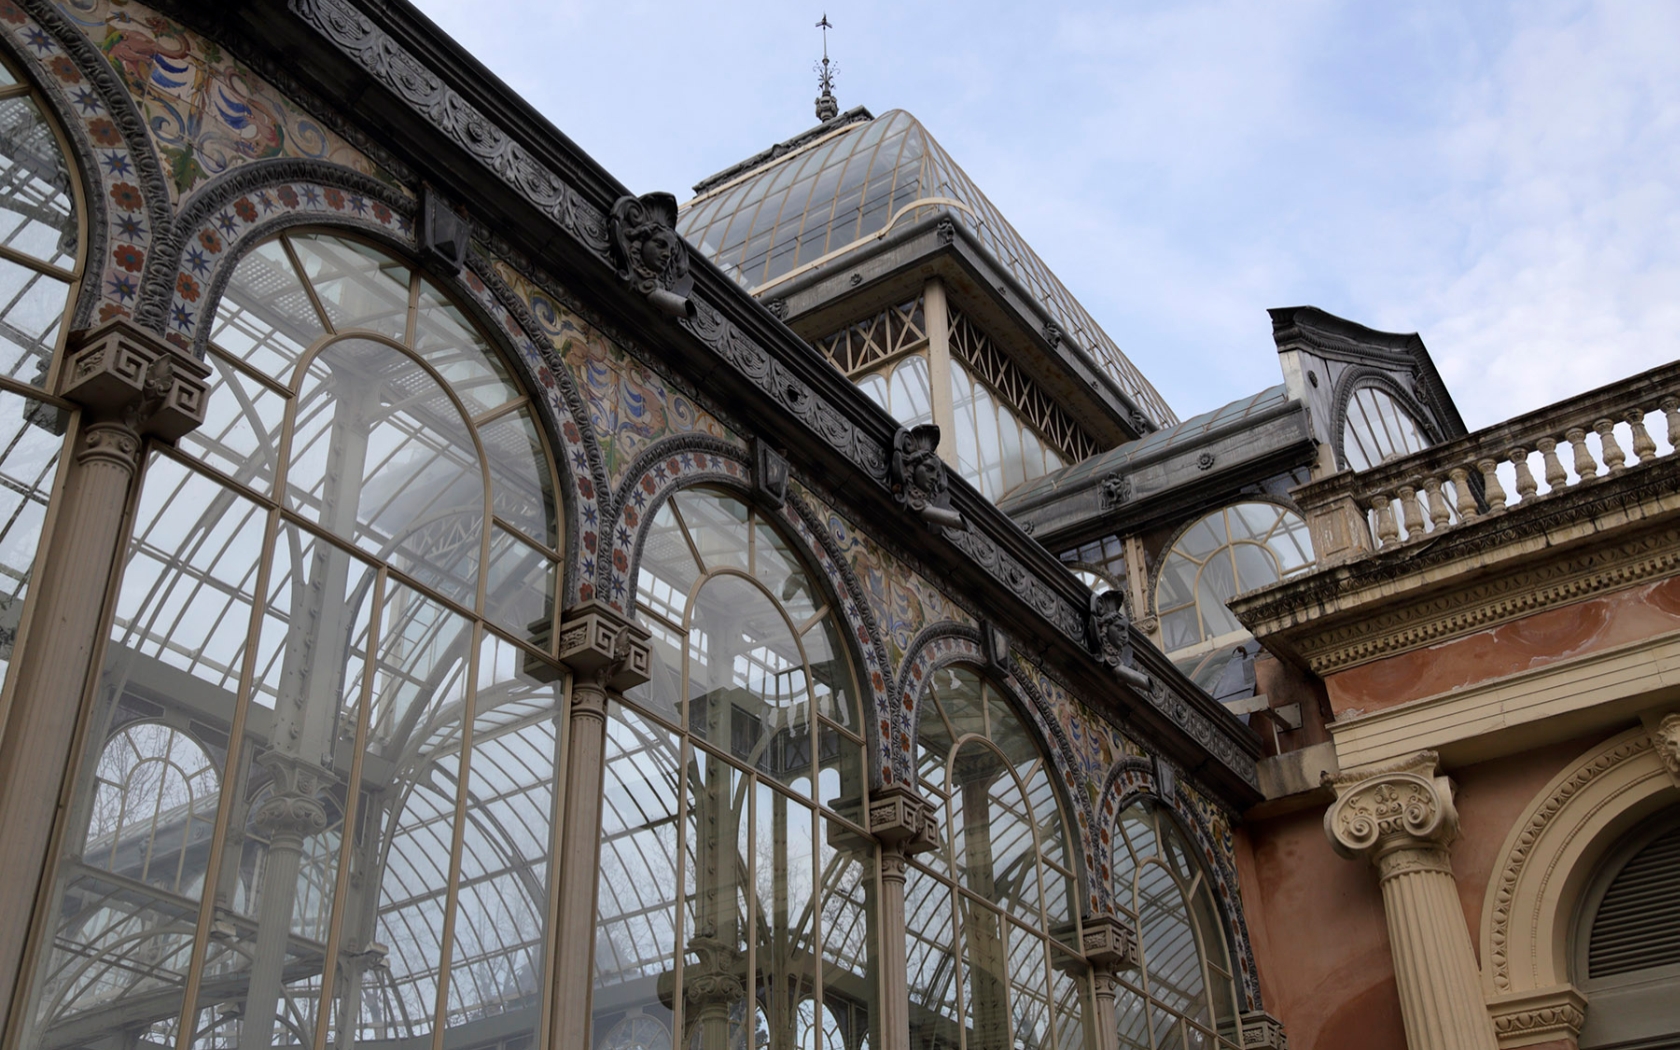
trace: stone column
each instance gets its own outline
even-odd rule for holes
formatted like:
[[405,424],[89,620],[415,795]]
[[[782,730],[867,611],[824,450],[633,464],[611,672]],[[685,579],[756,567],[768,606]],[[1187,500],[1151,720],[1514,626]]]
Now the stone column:
[[586,1047],[592,1045],[590,1034],[605,744],[607,705],[627,690],[648,680],[651,665],[646,630],[605,605],[591,601],[571,610],[560,627],[559,659],[573,671],[565,784],[561,804],[561,845],[558,879],[558,906],[554,934],[556,948],[553,978],[555,1019],[554,1047]]
[[[50,867],[48,853],[71,761],[108,584],[118,566],[123,522],[146,436],[173,441],[204,421],[207,367],[122,320],[73,337],[58,393],[82,408],[82,426],[70,452],[61,502],[51,534],[43,537],[35,565],[33,627],[10,670],[16,681],[12,703],[0,740],[0,927],[0,988],[14,989],[20,973],[33,910]],[[0,1028],[5,1027],[8,997],[0,997]]]
[[1118,917],[1106,915],[1084,920],[1082,924],[1082,948],[1086,961],[1091,967],[1094,995],[1094,1016],[1091,1022],[1094,1037],[1092,1041],[1095,1050],[1120,1050],[1116,1005],[1119,973],[1137,966],[1135,939],[1130,928]]
[[1480,976],[1453,879],[1448,846],[1459,833],[1450,780],[1437,774],[1437,754],[1426,751],[1389,765],[1348,771],[1325,780],[1338,796],[1325,815],[1325,830],[1337,852],[1347,858],[1366,857],[1378,870],[1403,1018],[1410,1050],[1496,1050],[1494,1029],[1480,992]]
[[908,1002],[906,906],[905,890],[907,862],[915,853],[936,848],[937,833],[932,812],[922,798],[909,786],[895,784],[875,792],[869,806],[868,828],[882,845],[878,853],[881,891],[878,913],[880,937],[880,1050],[910,1050]]

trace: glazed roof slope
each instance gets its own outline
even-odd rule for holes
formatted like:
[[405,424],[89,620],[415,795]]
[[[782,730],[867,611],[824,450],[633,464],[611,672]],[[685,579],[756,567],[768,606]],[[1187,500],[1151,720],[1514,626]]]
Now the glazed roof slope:
[[997,503],[1007,513],[1016,514],[1043,502],[1064,490],[1089,486],[1094,480],[1168,454],[1179,448],[1199,446],[1211,437],[1240,427],[1256,417],[1273,414],[1291,404],[1286,385],[1279,384],[1247,397],[1119,446],[1106,452],[1027,482]]
[[678,231],[742,286],[760,292],[853,247],[880,238],[899,224],[911,224],[942,211],[956,218],[1025,287],[1061,329],[1063,337],[1092,355],[1159,427],[1178,422],[1162,397],[916,118],[900,109],[857,121],[851,110],[831,133],[789,140],[790,150],[757,166],[739,164],[740,176],[707,179],[695,187],[699,195],[683,206]]

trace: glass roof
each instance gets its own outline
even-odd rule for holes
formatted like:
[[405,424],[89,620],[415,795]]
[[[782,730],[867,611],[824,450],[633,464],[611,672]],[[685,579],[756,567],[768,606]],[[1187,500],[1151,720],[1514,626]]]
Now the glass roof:
[[916,222],[943,210],[952,215],[1022,283],[1077,346],[1087,350],[1160,427],[1178,422],[1160,395],[914,116],[896,109],[868,122],[853,124],[695,198],[682,208],[678,231],[742,285],[758,291],[810,263],[903,224]]

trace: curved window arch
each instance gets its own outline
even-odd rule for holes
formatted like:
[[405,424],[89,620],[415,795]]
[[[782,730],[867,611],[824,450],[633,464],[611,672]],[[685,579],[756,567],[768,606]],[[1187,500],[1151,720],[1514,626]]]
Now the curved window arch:
[[1618,848],[1605,858],[1583,898],[1574,938],[1573,981],[1587,997],[1586,1022],[1579,1035],[1582,1048],[1662,1044],[1680,1033],[1680,1022],[1673,1017],[1672,1005],[1680,991],[1680,875],[1680,806],[1671,806],[1626,835]]
[[1165,651],[1194,681],[1217,696],[1235,695],[1220,689],[1221,678],[1239,648],[1252,658],[1253,650],[1244,648],[1253,638],[1225,605],[1232,597],[1297,575],[1310,568],[1314,560],[1309,532],[1303,518],[1281,505],[1263,502],[1243,502],[1212,512],[1181,532],[1164,560],[1157,580],[1155,597]]
[[[206,808],[149,834],[191,841],[172,886],[140,891],[140,869],[99,860],[134,854],[141,832],[120,820],[104,847],[110,756],[123,739],[157,760],[184,738],[138,740],[135,727],[122,728],[82,775],[78,805],[90,850],[62,865],[57,886],[67,915],[39,972],[26,1046],[53,1044],[66,1032],[140,1031],[142,1042],[179,1048],[443,1039],[443,1046],[537,1031],[546,963],[559,670],[552,658],[560,540],[556,471],[534,409],[500,352],[436,281],[384,249],[327,232],[289,232],[253,248],[233,270],[212,330],[206,422],[172,449],[149,447],[106,654],[97,727],[151,711],[226,746]],[[79,959],[100,957],[117,936],[169,940],[99,983],[78,979]]]
[[1420,422],[1391,392],[1374,383],[1368,382],[1355,386],[1346,405],[1341,435],[1341,450],[1344,467],[1356,471],[1366,470],[1387,460],[1404,456],[1427,447],[1430,443]]
[[911,355],[892,366],[864,376],[857,381],[857,387],[906,427],[910,427],[933,420],[933,409],[929,366],[926,358],[919,355]]
[[914,857],[907,876],[906,903],[912,1041],[916,1046],[997,1050],[1015,1047],[1082,1046],[1087,991],[1078,973],[1078,897],[1074,880],[1071,831],[1054,785],[1055,775],[1027,722],[1003,693],[968,667],[952,666],[935,671],[924,698],[918,737],[919,789],[935,811],[941,838],[937,849]]
[[1164,808],[1151,799],[1140,799],[1126,808],[1117,819],[1111,854],[1113,895],[1117,907],[1138,932],[1138,968],[1120,973],[1116,1008],[1122,1050],[1185,1045],[1240,1049],[1239,998],[1226,937],[1208,878],[1194,847]]
[[877,893],[873,846],[862,830],[865,765],[857,688],[835,603],[778,526],[731,492],[693,487],[673,493],[653,514],[640,557],[636,612],[652,634],[652,679],[609,708],[594,1002],[596,1032],[626,1031],[632,1017],[654,1038],[653,1024],[675,1034],[677,1046],[743,1046],[750,1020],[759,1045],[778,1049],[817,1046],[856,1050],[879,1043],[873,905]]
[[0,52],[0,677],[7,677],[13,649],[18,642],[36,554],[63,445],[69,406],[43,393],[55,389],[57,364],[74,307],[72,292],[84,275],[87,234],[81,182],[59,124],[46,97],[14,69],[9,58]]

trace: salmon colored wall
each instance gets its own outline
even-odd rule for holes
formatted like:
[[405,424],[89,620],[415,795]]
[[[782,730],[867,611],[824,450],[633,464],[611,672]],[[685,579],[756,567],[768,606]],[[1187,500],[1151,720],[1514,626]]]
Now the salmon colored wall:
[[1524,617],[1474,634],[1332,674],[1325,680],[1331,705],[1338,717],[1349,711],[1367,714],[1410,701],[1594,652],[1680,630],[1680,577],[1675,577]]
[[1238,872],[1266,1010],[1285,1024],[1291,1046],[1308,1050],[1348,1047],[1363,1050],[1404,1050],[1406,1046],[1380,893],[1373,871],[1365,864],[1346,861],[1332,853],[1322,827],[1322,808],[1314,808],[1266,820],[1248,822],[1238,835]]

